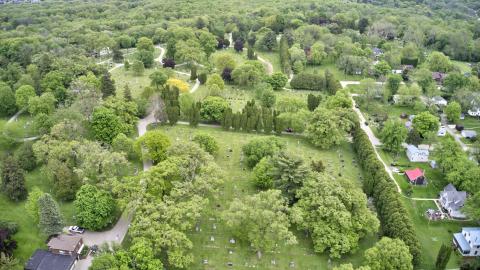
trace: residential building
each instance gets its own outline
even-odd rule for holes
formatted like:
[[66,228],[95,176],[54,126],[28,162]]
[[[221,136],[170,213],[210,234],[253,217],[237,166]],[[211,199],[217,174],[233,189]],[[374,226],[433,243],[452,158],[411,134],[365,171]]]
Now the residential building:
[[27,262],[24,268],[26,270],[73,270],[77,260],[75,256],[69,256],[54,254],[48,251],[44,250],[36,250],[34,254],[30,258]]
[[420,149],[413,145],[408,145],[407,148],[406,153],[408,158],[410,162],[428,162],[429,160],[429,150],[425,149]]
[[431,98],[432,103],[438,106],[446,106],[448,104],[447,99],[446,101],[443,97],[439,96],[435,96]]
[[461,211],[462,206],[463,207],[467,197],[467,193],[464,191],[458,191],[452,184],[448,184],[440,194],[439,201],[441,205],[448,213],[452,218],[459,219],[464,219],[467,217]]
[[411,170],[406,170],[405,173],[406,176],[409,181],[409,183],[416,185],[422,185],[426,184],[426,180],[424,174],[422,170],[418,168]]
[[84,246],[82,237],[78,235],[65,235],[63,234],[53,238],[49,241],[47,245],[51,253],[56,254],[65,255],[76,256],[80,253]]
[[461,136],[468,139],[472,139],[476,137],[477,136],[477,132],[473,130],[462,130],[461,132]]
[[375,47],[372,49],[373,54],[375,57],[379,57],[379,56],[383,55],[383,50],[379,49],[381,48]]
[[463,227],[461,233],[455,233],[453,239],[453,243],[456,248],[462,256],[469,257],[474,257],[480,255],[480,227]]
[[432,72],[432,79],[436,81],[439,84],[443,84],[444,79],[446,78],[447,74],[440,72]]

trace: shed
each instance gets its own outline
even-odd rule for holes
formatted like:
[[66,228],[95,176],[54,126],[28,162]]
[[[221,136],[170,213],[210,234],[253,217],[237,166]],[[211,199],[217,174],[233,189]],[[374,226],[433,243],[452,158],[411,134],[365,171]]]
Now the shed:
[[411,184],[420,185],[426,184],[426,182],[424,174],[422,170],[418,168],[411,170],[406,170],[405,173],[408,179]]

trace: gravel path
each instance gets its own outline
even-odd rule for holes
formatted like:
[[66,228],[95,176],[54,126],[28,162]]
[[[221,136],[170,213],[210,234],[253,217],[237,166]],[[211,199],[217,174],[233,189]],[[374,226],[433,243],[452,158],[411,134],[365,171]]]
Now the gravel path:
[[273,73],[273,66],[270,62],[259,56],[257,56],[257,59],[265,65],[267,74],[270,75]]

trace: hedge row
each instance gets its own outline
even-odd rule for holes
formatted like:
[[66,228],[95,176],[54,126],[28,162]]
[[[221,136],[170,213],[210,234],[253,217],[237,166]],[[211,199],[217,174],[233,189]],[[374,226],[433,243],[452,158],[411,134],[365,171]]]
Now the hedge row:
[[397,191],[395,186],[384,168],[383,164],[378,160],[373,147],[366,133],[357,126],[354,132],[354,138],[353,142],[358,161],[366,173],[366,178],[363,182],[364,191],[369,197],[373,197],[382,229],[383,235],[393,238],[401,239],[408,246],[413,258],[413,264],[418,266],[421,259],[420,246],[414,228],[413,224],[405,207],[401,199],[401,194]]

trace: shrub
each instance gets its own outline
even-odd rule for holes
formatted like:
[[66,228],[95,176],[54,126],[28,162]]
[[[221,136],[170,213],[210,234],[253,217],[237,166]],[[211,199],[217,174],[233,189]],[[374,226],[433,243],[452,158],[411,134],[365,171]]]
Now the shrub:
[[215,122],[220,123],[221,120],[224,112],[229,106],[226,100],[220,97],[214,96],[209,96],[203,100],[202,105],[200,111],[200,115],[202,119],[211,122]]
[[193,139],[193,141],[199,144],[201,148],[205,149],[204,150],[212,155],[214,155],[218,152],[219,148],[219,147],[215,139],[211,136],[207,134],[197,134]]
[[252,168],[263,158],[268,156],[272,156],[285,146],[285,144],[276,138],[271,136],[268,137],[258,138],[252,140],[241,148],[246,157],[247,161],[247,166]]
[[298,74],[293,77],[290,83],[290,86],[294,89],[299,89],[308,90],[319,91],[326,90],[326,81],[324,75],[320,74],[314,74],[303,72]]

